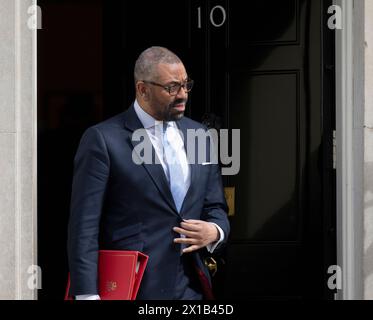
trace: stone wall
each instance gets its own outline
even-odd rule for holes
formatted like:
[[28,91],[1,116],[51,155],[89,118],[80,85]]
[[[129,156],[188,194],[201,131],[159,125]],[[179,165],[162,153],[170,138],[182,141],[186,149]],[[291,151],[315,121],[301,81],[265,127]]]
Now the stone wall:
[[36,292],[33,288],[32,273],[32,266],[37,264],[36,259],[36,137],[36,30],[31,29],[29,8],[36,1],[28,0],[0,0],[0,146],[0,261],[0,299],[36,299]]

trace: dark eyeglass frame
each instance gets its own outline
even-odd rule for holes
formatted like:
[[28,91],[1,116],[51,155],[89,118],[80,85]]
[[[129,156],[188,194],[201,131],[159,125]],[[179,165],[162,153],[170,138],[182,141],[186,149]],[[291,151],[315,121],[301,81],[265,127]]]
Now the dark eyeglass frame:
[[[171,96],[175,96],[180,92],[181,88],[184,88],[184,91],[188,93],[192,90],[194,83],[194,82],[192,79],[188,78],[188,80],[182,84],[180,83],[176,83],[172,85],[164,85],[151,81],[141,80],[142,82],[154,85],[160,87],[161,87],[167,91]],[[171,93],[171,90],[176,87],[178,87],[179,85],[179,89],[174,93]],[[187,86],[189,83],[190,87],[188,90]]]

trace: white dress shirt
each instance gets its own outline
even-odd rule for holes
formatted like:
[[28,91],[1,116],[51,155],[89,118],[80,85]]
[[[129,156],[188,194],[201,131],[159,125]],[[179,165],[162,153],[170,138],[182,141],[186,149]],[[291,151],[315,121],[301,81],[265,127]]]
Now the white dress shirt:
[[[163,143],[162,139],[163,133],[163,121],[159,121],[155,119],[150,115],[143,110],[139,105],[136,100],[134,104],[135,111],[150,139],[165,173],[167,179],[169,179],[168,168],[166,163],[164,154],[163,149]],[[188,189],[190,185],[190,170],[185,150],[184,143],[177,126],[173,120],[167,123],[172,129],[172,142],[174,147],[179,151],[178,155],[178,159],[181,165],[183,173],[186,189]]]

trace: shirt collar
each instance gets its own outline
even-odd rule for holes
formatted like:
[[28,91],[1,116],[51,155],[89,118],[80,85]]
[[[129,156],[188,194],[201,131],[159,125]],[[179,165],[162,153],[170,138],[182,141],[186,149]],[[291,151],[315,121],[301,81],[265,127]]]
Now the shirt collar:
[[143,110],[141,106],[139,105],[137,100],[135,100],[134,104],[134,108],[137,115],[139,119],[143,125],[145,129],[148,129],[155,126],[157,124],[162,122],[155,119],[149,114]]
[[[137,98],[134,103],[134,108],[136,113],[138,117],[145,129],[148,129],[154,127],[154,126],[163,124],[163,121],[161,121],[157,120],[145,111],[143,109],[139,104],[137,100]],[[175,122],[173,121],[169,121],[168,124],[173,127],[175,127]]]

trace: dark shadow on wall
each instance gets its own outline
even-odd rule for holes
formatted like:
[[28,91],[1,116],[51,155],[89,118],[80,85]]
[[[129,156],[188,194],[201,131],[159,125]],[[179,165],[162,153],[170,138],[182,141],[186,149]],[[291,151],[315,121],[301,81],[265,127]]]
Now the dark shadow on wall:
[[80,138],[85,129],[101,120],[103,107],[102,98],[102,0],[66,0],[62,1],[50,0],[39,0],[38,4],[42,9],[43,28],[38,31],[38,169],[38,264],[42,270],[42,289],[37,292],[40,300],[63,300],[68,271],[66,246],[73,165],[73,160]]
[[39,292],[39,299],[62,298],[63,288],[66,283],[67,268],[66,239],[66,228],[68,221],[73,165],[73,159],[80,137],[86,128],[94,123],[95,117],[94,113],[95,107],[92,94],[72,94],[68,96],[65,92],[66,103],[61,105],[61,112],[55,127],[44,130],[39,129],[38,138],[38,200],[38,263],[42,269],[42,288]]

